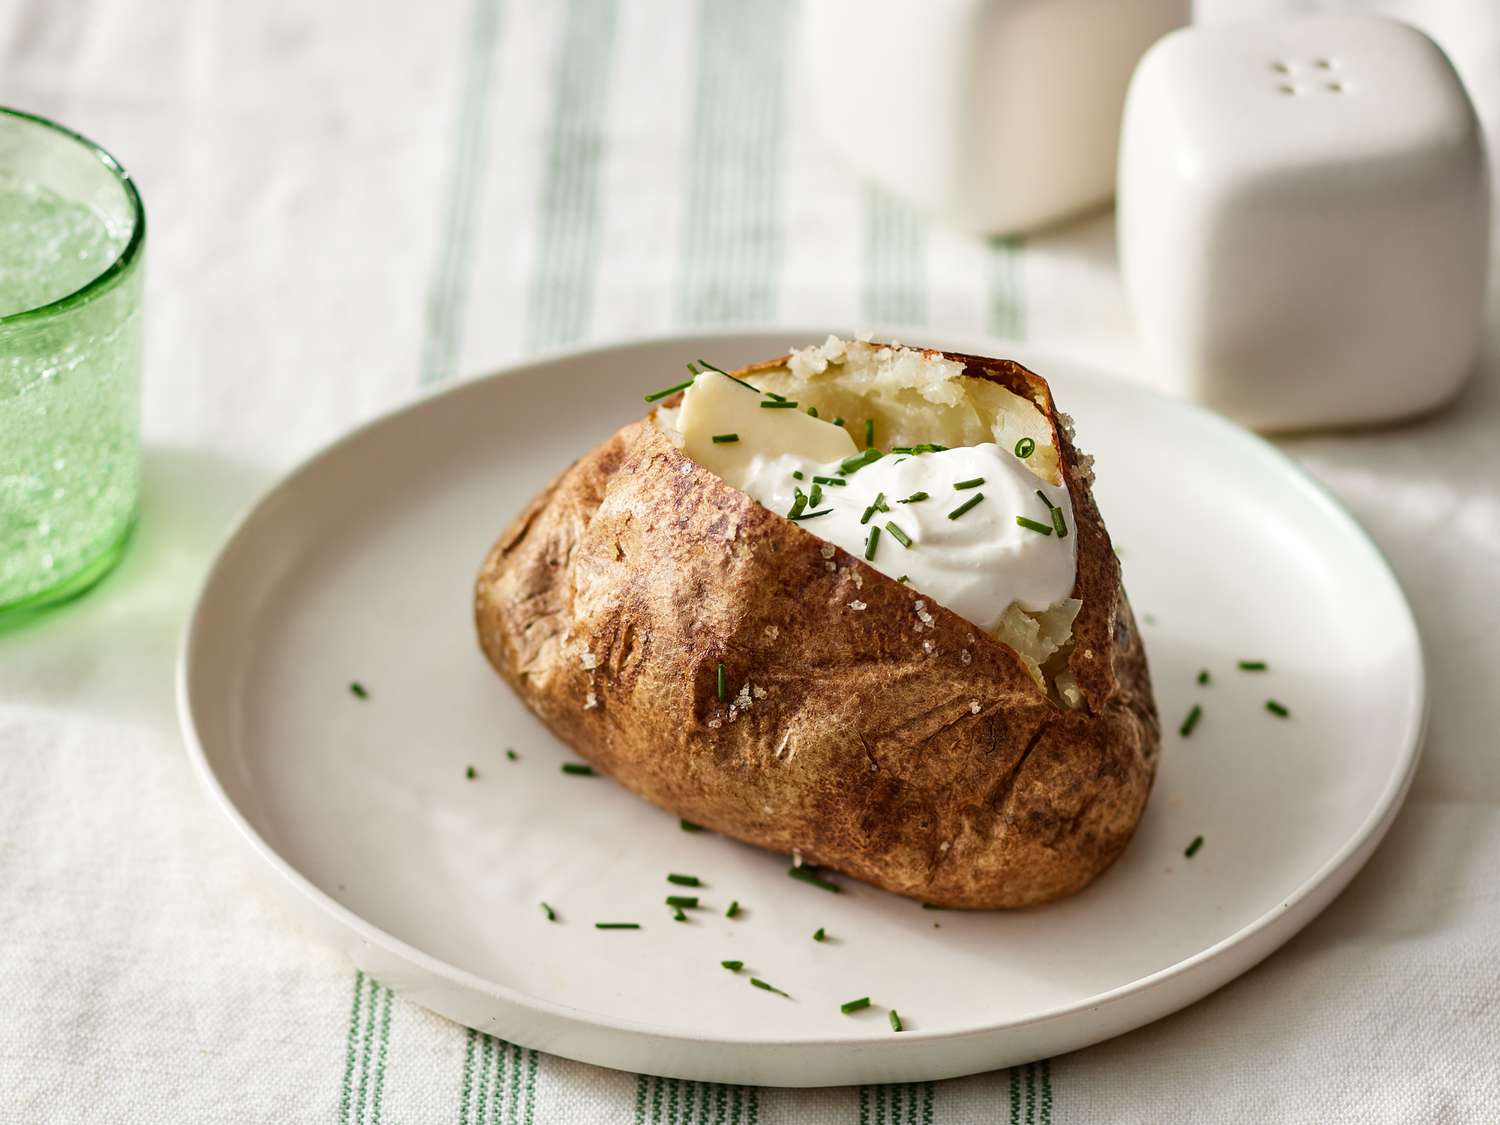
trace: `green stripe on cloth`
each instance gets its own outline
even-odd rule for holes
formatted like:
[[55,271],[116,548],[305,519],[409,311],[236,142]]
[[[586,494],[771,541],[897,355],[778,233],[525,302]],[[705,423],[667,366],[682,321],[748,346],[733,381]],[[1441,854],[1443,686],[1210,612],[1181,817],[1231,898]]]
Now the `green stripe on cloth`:
[[500,0],[475,0],[468,40],[438,255],[427,293],[423,346],[419,370],[420,383],[427,386],[453,375],[462,334],[473,249],[474,212],[484,165],[487,105],[500,18]]
[[547,169],[542,190],[536,263],[528,300],[526,347],[531,351],[573,343],[586,336],[592,313],[601,224],[600,178],[607,148],[606,125],[617,19],[617,0],[568,0],[562,36],[555,51],[553,77],[555,102],[548,146]]
[[691,325],[767,320],[776,314],[783,243],[781,214],[784,144],[784,55],[788,52],[789,0],[762,0],[754,5],[728,0],[701,0],[695,61],[696,79],[687,176],[687,204],[677,303],[680,318]]
[[535,1118],[535,1083],[539,1052],[521,1047],[504,1040],[468,1029],[459,1094],[459,1125],[513,1125],[530,1124]]
[[378,1125],[381,1117],[393,998],[392,991],[358,970],[354,979],[353,997],[345,1040],[346,1048],[345,1064],[340,1085],[339,1125]]
[[996,238],[990,241],[988,290],[986,304],[986,331],[991,335],[1017,340],[1024,338],[1025,330],[1022,279],[1023,242],[1017,237]]
[[864,235],[863,239],[862,312],[865,320],[874,325],[922,325],[928,320],[927,223],[909,204],[876,187],[866,187],[862,198]]

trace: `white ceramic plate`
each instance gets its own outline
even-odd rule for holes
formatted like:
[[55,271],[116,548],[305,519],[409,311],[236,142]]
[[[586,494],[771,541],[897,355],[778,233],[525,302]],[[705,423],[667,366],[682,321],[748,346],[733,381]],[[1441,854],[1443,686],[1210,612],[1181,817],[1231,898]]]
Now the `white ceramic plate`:
[[[537,724],[480,657],[471,630],[471,582],[486,549],[523,503],[569,461],[643,410],[642,393],[678,378],[688,358],[735,364],[774,355],[813,335],[779,331],[652,341],[568,355],[451,388],[360,428],[295,471],[251,511],[214,564],[184,640],[178,684],[183,731],[207,790],[278,879],[358,964],[419,1004],[515,1042],[602,1065],[696,1079],[792,1085],[938,1079],[1067,1051],[1128,1030],[1192,1002],[1265,957],[1322,909],[1363,864],[1395,814],[1416,764],[1424,718],[1423,664],[1413,618],[1388,567],[1354,521],[1276,450],[1217,417],[1086,370],[1038,347],[1004,349],[1051,379],[1059,403],[1076,417],[1081,446],[1097,455],[1097,499],[1123,557],[1127,588],[1142,620],[1165,731],[1159,781],[1136,838],[1118,864],[1083,893],[1047,908],[995,913],[934,912],[855,882],[837,896],[786,878],[787,858],[698,833],[603,778],[563,776],[558,766],[573,756]],[[677,925],[662,903],[669,871],[699,874],[708,908]],[[784,1000],[719,967],[729,957],[792,994]],[[640,920],[642,931],[596,931],[595,920]],[[1204,717],[1188,740],[1176,728],[1194,702]],[[839,1003],[869,994],[876,1006],[844,1016]],[[1238,672],[1241,657],[1269,660],[1266,673]],[[1263,709],[1272,696],[1292,710],[1284,720]],[[897,1007],[909,1030],[892,1033],[888,1008]]]

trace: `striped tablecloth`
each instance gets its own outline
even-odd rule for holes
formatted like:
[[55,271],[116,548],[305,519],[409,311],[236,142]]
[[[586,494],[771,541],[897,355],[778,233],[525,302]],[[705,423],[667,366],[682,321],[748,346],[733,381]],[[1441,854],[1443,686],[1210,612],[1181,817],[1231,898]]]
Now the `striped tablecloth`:
[[[1190,1010],[1124,1038],[1065,1057],[953,1082],[804,1091],[727,1087],[606,1071],[477,1035],[401,1000],[324,949],[273,898],[194,786],[174,725],[170,664],[189,600],[234,512],[300,455],[421,388],[558,346],[723,323],[859,324],[1043,339],[1124,371],[1142,367],[1114,267],[1112,220],[1103,213],[1027,241],[966,238],[851,179],[831,161],[808,119],[794,3],[720,0],[430,0],[424,3],[11,0],[0,9],[0,101],[54,116],[98,138],[138,174],[150,212],[146,510],[141,533],[122,569],[90,597],[36,627],[0,637],[0,1121],[641,1122],[1477,1122],[1500,1120],[1500,694],[1492,689],[1500,646],[1500,379],[1493,356],[1457,407],[1415,426],[1288,445],[1364,519],[1403,576],[1429,642],[1434,710],[1430,749],[1408,806],[1375,860],[1331,910],[1268,963]],[[1492,130],[1500,116],[1500,24],[1490,0],[1452,0],[1418,12],[1459,61]]]

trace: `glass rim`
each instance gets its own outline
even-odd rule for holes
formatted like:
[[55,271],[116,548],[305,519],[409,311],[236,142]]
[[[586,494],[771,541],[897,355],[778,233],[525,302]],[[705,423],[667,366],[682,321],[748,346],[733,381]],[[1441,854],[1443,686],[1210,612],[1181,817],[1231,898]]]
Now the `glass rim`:
[[86,302],[114,284],[126,273],[140,255],[145,240],[146,220],[144,206],[133,178],[107,150],[87,137],[49,118],[0,104],[0,118],[18,119],[50,130],[82,146],[90,152],[124,190],[132,217],[132,230],[127,243],[110,264],[78,288],[47,303],[0,316],[0,328],[31,319],[39,319],[60,313]]

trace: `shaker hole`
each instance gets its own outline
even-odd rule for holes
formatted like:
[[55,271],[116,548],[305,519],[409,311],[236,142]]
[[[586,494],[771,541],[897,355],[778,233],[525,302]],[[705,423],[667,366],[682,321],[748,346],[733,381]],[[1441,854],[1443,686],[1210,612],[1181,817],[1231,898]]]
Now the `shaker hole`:
[[1271,69],[1275,72],[1281,74],[1286,74],[1290,73],[1290,67],[1285,61],[1277,61],[1272,64]]
[[1282,84],[1278,86],[1278,91],[1285,95],[1296,95],[1300,93],[1299,87],[1289,84]]
[[1344,91],[1344,86],[1338,82],[1331,82],[1326,85],[1327,90],[1332,93],[1340,93]]
[[1314,66],[1320,69],[1325,70],[1331,69],[1333,65],[1333,61],[1325,57],[1326,58],[1319,58],[1314,61]]

